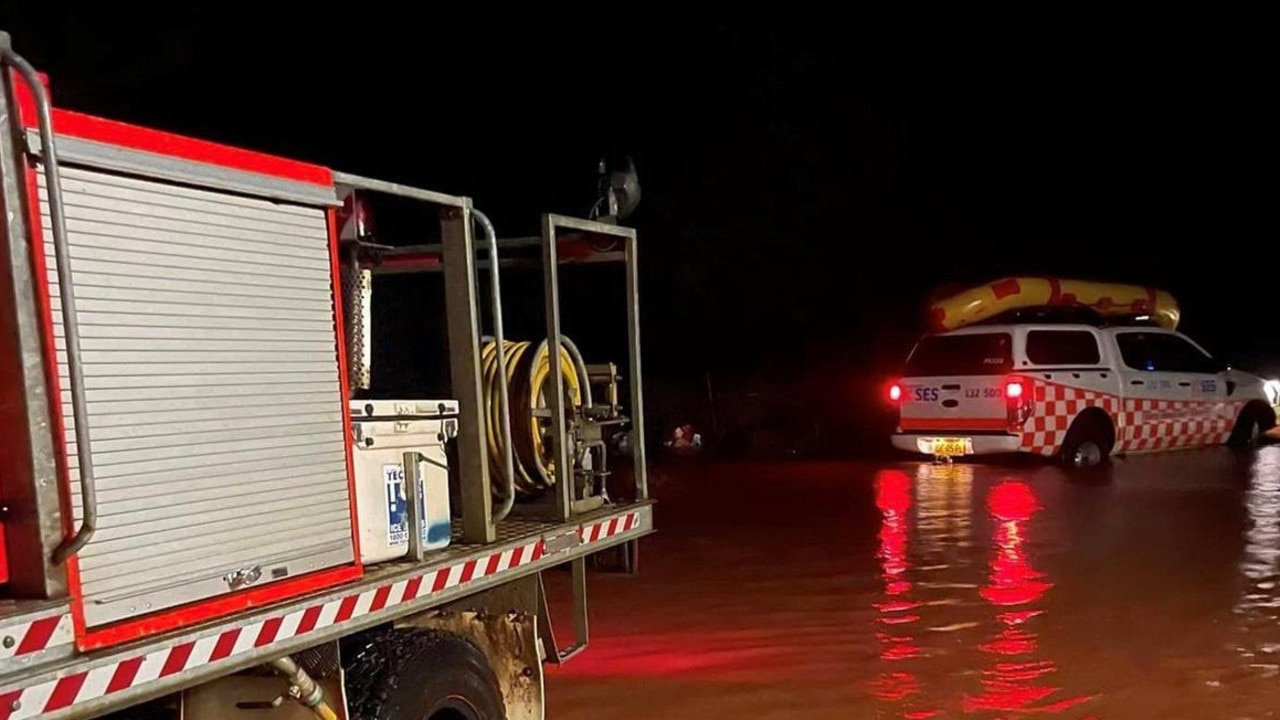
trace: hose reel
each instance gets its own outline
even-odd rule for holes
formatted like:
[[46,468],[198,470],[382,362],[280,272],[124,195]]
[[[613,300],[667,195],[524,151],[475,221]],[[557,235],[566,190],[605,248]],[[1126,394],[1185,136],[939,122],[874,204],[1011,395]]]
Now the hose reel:
[[[553,436],[554,426],[551,414],[552,370],[549,344],[545,340],[537,344],[527,341],[507,341],[503,343],[511,409],[512,439],[515,473],[514,484],[517,499],[526,501],[535,499],[560,482],[564,474],[556,465]],[[573,342],[562,336],[559,362],[563,381],[564,406],[572,475],[581,481],[575,489],[583,497],[595,494],[594,480],[606,475],[602,427],[624,422],[613,405],[596,408],[591,389],[592,375]],[[507,483],[502,461],[506,449],[500,433],[502,408],[498,385],[499,357],[497,342],[490,338],[482,346],[482,368],[487,441],[494,499],[505,498]]]

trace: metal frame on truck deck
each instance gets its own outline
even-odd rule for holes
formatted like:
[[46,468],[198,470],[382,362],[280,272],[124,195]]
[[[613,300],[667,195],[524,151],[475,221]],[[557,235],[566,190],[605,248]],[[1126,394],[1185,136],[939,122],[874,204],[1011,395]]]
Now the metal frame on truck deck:
[[[643,417],[643,393],[639,380],[641,371],[638,305],[638,267],[635,230],[630,228],[552,214],[543,215],[542,243],[547,332],[550,357],[559,357],[561,352],[559,281],[558,230],[565,229],[620,238],[624,246],[622,259],[626,270],[628,359],[634,382],[630,383],[632,411],[637,419]],[[561,468],[569,465],[566,443],[565,410],[562,367],[560,363],[551,363],[552,392],[550,398],[551,415],[553,422],[553,454]],[[633,455],[635,462],[637,498],[648,499],[648,490],[644,451],[643,423],[637,421],[633,428]],[[571,483],[560,483],[557,493],[557,509],[562,519],[568,519],[572,513]]]
[[[504,250],[540,248],[541,262],[535,263],[526,258],[505,257],[498,262],[501,267],[528,267],[537,263],[542,270],[546,329],[550,356],[557,357],[561,353],[560,272],[563,265],[622,263],[625,277],[628,364],[634,381],[629,384],[631,413],[637,418],[643,418],[643,392],[641,378],[641,346],[639,320],[639,280],[637,235],[635,229],[609,223],[548,213],[542,216],[540,237],[499,239],[497,245]],[[383,249],[378,273],[392,274],[442,271],[442,245],[427,244]],[[550,363],[551,391],[548,395],[549,415],[552,421],[552,454],[560,468],[568,466],[565,394],[562,367],[557,363]],[[635,422],[632,429],[633,453],[637,499],[649,499],[643,423]],[[569,483],[560,483],[555,490],[555,502],[548,515],[556,519],[567,520],[574,515]],[[622,245],[620,249],[593,249],[583,236]],[[489,259],[476,264],[482,269],[489,266]],[[564,230],[573,231],[573,236],[563,238]]]
[[[552,347],[559,348],[557,227],[622,240],[623,253],[597,252],[598,259],[625,262],[635,491],[632,500],[585,511],[573,509],[566,481],[556,490],[556,516],[525,515],[495,522],[482,408],[479,313],[471,200],[52,109],[41,77],[9,48],[9,36],[0,32],[0,209],[4,214],[0,244],[0,418],[7,436],[0,462],[0,525],[11,572],[7,587],[14,599],[0,600],[0,718],[90,718],[190,687],[370,628],[420,617],[424,612],[567,563],[573,563],[577,642],[566,652],[555,646],[546,653],[551,661],[563,660],[586,644],[585,557],[597,551],[632,542],[654,531],[644,458],[635,231],[612,224],[553,215],[543,216],[547,322]],[[358,549],[352,564],[249,588],[96,628],[85,628],[76,554],[93,541],[95,512],[93,464],[83,383],[77,379],[80,354],[58,163],[59,155],[66,166],[172,183],[175,188],[210,188],[241,196],[326,208],[332,264],[332,293],[338,341],[343,340],[334,211],[341,194],[352,190],[392,194],[440,206],[442,243],[433,266],[444,274],[452,394],[460,406],[456,479],[462,492],[462,517],[453,524],[454,546],[426,554],[423,560],[361,566]],[[60,281],[54,288],[63,314],[69,398],[61,402],[51,314],[53,308],[38,242],[41,218],[36,169],[41,169]],[[82,489],[73,505],[61,410],[64,401],[73,410]],[[562,460],[565,430],[557,391],[553,442]],[[344,393],[348,387],[342,342],[337,346]],[[350,424],[343,409],[350,478]],[[353,491],[349,497],[353,528],[356,522]],[[560,364],[552,363],[558,387]]]

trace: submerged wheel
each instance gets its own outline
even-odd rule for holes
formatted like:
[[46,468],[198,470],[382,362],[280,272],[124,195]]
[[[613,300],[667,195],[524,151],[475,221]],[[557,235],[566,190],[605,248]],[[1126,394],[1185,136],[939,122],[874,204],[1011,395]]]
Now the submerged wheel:
[[353,720],[503,720],[507,715],[497,680],[484,654],[464,638],[444,632],[428,630],[389,630],[366,635],[353,647],[344,648],[348,702]]
[[1103,454],[1100,446],[1095,440],[1086,439],[1072,446],[1070,452],[1064,453],[1064,458],[1071,467],[1079,468],[1094,467],[1102,463]]
[[1082,469],[1096,467],[1104,464],[1108,461],[1114,442],[1114,430],[1109,418],[1104,413],[1086,411],[1076,418],[1068,432],[1060,452],[1061,459],[1070,467]]
[[1274,411],[1269,408],[1259,404],[1250,404],[1242,411],[1228,441],[1229,446],[1240,449],[1248,449],[1258,446],[1262,441],[1265,433],[1275,427],[1276,419]]

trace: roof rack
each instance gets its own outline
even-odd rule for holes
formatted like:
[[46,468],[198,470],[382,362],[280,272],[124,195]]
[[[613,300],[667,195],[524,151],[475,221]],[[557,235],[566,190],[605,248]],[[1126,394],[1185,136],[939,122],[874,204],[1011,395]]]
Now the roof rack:
[[1150,315],[1140,314],[1104,316],[1095,309],[1083,306],[1032,306],[1008,310],[972,325],[1033,323],[1040,324],[1082,324],[1097,327],[1159,327],[1158,323]]

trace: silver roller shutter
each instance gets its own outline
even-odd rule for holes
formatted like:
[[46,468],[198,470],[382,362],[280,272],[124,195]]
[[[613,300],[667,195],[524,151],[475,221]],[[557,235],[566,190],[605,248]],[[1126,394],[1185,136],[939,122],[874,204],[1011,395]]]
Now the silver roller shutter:
[[[76,295],[100,513],[99,531],[79,556],[87,624],[96,626],[231,592],[230,573],[259,567],[261,584],[354,561],[352,539],[327,226],[323,210],[79,168],[64,168],[62,181]],[[58,287],[43,174],[38,175],[72,485],[76,513],[81,505]]]

